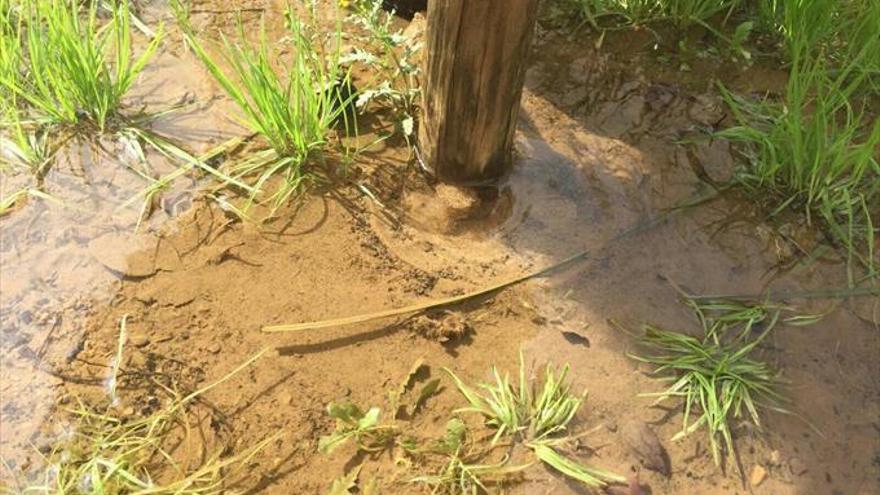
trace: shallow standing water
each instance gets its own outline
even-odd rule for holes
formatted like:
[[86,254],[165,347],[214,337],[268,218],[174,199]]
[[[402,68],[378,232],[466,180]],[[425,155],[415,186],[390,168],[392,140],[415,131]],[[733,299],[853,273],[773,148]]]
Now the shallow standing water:
[[[124,148],[111,148],[114,159],[89,159],[83,145],[48,176],[49,189],[76,210],[33,201],[2,219],[0,308],[3,406],[0,454],[19,475],[40,462],[32,446],[45,447],[67,427],[64,407],[78,396],[97,401],[104,394],[121,318],[127,315],[128,344],[122,370],[170,374],[183,386],[194,388],[218,379],[266,345],[273,349],[255,365],[209,392],[207,399],[223,415],[214,433],[231,437],[233,450],[278,432],[283,435],[254,459],[252,487],[267,493],[325,493],[329,483],[362,460],[348,447],[328,456],[316,453],[317,438],[333,428],[323,409],[329,401],[351,400],[363,406],[380,405],[420,358],[429,367],[425,377],[446,380],[421,413],[400,423],[425,434],[440,434],[451,411],[463,403],[440,369],[447,366],[469,381],[487,379],[491,365],[514,371],[521,348],[530,363],[570,363],[575,387],[589,390],[589,399],[576,420],[576,431],[596,430],[584,440],[593,450],[588,462],[628,475],[638,464],[621,440],[621,429],[631,422],[647,422],[655,427],[673,462],[670,478],[641,468],[640,479],[656,493],[866,494],[880,492],[880,332],[877,327],[877,301],[786,301],[808,312],[834,311],[814,327],[780,328],[760,354],[783,372],[792,406],[822,434],[792,416],[768,415],[764,435],[738,428],[737,442],[745,475],[760,464],[769,474],[757,488],[745,488],[732,462],[724,474],[713,465],[700,434],[672,443],[681,419],[636,396],[663,387],[625,355],[636,348],[632,338],[609,323],[610,318],[635,329],[642,321],[691,332],[697,325],[666,280],[673,280],[695,293],[754,293],[844,286],[844,266],[828,261],[802,266],[771,226],[756,220],[749,202],[730,194],[666,217],[664,210],[712,192],[700,178],[723,180],[733,171],[732,153],[722,141],[680,146],[680,139],[724,119],[723,108],[699,74],[677,83],[661,70],[640,69],[620,44],[595,51],[591,41],[540,32],[523,100],[515,170],[483,218],[469,222],[450,221],[435,195],[406,162],[405,150],[390,143],[364,154],[355,164],[388,210],[346,188],[310,193],[263,227],[241,223],[182,183],[164,193],[147,222],[133,234],[141,203],[124,204],[144,186],[124,165],[131,164]],[[155,127],[185,140],[196,153],[243,131],[227,118],[232,109],[192,58],[170,42],[139,86],[144,100],[158,106],[187,98],[198,103],[188,113],[169,116]],[[589,257],[551,275],[453,309],[454,319],[418,317],[292,334],[264,334],[261,326],[308,321],[397,307],[471,291],[584,251]],[[517,493],[583,493],[582,489],[535,465],[512,490]],[[391,458],[381,456],[364,464],[361,476],[388,483],[386,493],[420,492],[417,485],[390,483],[405,476]],[[155,390],[125,389],[119,410],[134,417],[149,409]],[[226,25],[229,15],[208,13],[196,18],[206,26]],[[449,323],[472,330],[460,339],[443,333]],[[615,236],[638,225],[645,230],[615,241]],[[150,154],[150,164],[161,172],[169,166]],[[4,177],[4,194],[19,180]],[[718,75],[749,82],[748,75]],[[810,242],[810,233],[792,233]]]

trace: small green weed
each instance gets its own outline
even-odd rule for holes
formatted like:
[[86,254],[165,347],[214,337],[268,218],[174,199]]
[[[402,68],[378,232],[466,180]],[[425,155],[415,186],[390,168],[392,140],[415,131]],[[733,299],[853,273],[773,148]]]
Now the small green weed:
[[22,169],[27,171],[35,177],[38,184],[41,182],[53,154],[49,146],[49,130],[40,124],[26,124],[21,121],[17,110],[11,108],[7,113],[7,121],[5,125],[9,132],[0,136],[0,173],[9,172],[2,167],[7,164],[13,169]]
[[378,407],[372,407],[365,412],[353,403],[338,404],[332,403],[327,406],[327,413],[337,421],[336,429],[329,435],[321,437],[319,441],[319,451],[323,453],[329,453],[350,440],[354,440],[361,451],[368,452],[375,452],[383,450],[389,447],[399,435],[399,431],[394,425],[383,425],[379,423],[381,411]]
[[540,440],[550,435],[563,431],[579,409],[586,397],[586,393],[579,397],[572,394],[569,386],[565,381],[568,370],[567,366],[557,373],[550,364],[544,370],[543,380],[538,386],[526,378],[524,361],[521,356],[519,375],[519,382],[515,387],[511,382],[508,374],[501,376],[496,368],[492,368],[495,383],[478,385],[487,393],[482,394],[464,384],[453,372],[447,371],[470,406],[457,412],[475,412],[485,416],[487,425],[497,429],[493,442],[506,435],[518,435],[530,440]]
[[531,464],[510,465],[506,457],[495,463],[486,463],[482,461],[486,454],[469,438],[465,424],[459,418],[453,418],[447,424],[446,432],[443,438],[436,442],[434,452],[444,456],[448,459],[435,474],[417,476],[408,481],[415,483],[423,483],[434,488],[432,493],[452,495],[462,495],[488,492],[488,486],[503,483],[527,468]]
[[[496,383],[479,385],[486,393],[481,393],[466,385],[452,371],[446,370],[470,405],[456,412],[477,412],[486,419],[486,424],[496,430],[489,442],[489,435],[474,436],[460,418],[454,416],[447,422],[445,434],[441,438],[425,439],[404,436],[404,428],[394,423],[382,424],[377,406],[365,411],[352,404],[329,404],[328,412],[337,422],[334,432],[319,439],[320,452],[330,452],[346,442],[354,441],[361,452],[373,453],[396,448],[398,462],[402,465],[420,464],[420,470],[429,472],[411,477],[408,482],[428,485],[435,494],[465,495],[487,492],[488,487],[510,482],[533,463],[511,464],[509,454],[497,455],[496,449],[511,449],[511,442],[500,442],[502,437],[521,442],[536,458],[562,473],[593,487],[603,486],[610,482],[624,482],[624,477],[579,463],[561,453],[571,439],[563,434],[586,396],[573,396],[566,380],[567,366],[560,371],[550,366],[545,367],[540,384],[526,378],[524,363],[521,358],[519,383],[515,386],[494,369]],[[407,391],[416,392],[412,387],[415,374],[425,366],[420,358],[398,387],[388,393],[391,404],[399,404],[401,395]],[[417,412],[419,404],[436,391],[436,380],[428,380],[418,393],[412,410]],[[332,484],[341,494],[358,484],[353,470]]]
[[416,58],[421,48],[420,44],[406,37],[402,31],[393,27],[394,15],[383,11],[383,0],[361,0],[348,5],[352,12],[348,20],[362,29],[367,34],[358,38],[365,48],[355,47],[352,52],[343,57],[343,63],[360,63],[373,70],[375,81],[361,91],[356,102],[357,107],[362,110],[372,103],[391,110],[397,131],[410,143],[414,137],[417,108],[421,92],[418,81],[419,67]]

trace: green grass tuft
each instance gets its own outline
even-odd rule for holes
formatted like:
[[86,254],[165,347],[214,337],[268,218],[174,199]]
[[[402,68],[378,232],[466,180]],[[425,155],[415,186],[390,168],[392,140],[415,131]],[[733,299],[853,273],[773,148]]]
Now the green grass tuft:
[[801,208],[809,222],[819,224],[828,238],[845,249],[850,260],[857,259],[867,268],[869,275],[876,275],[874,244],[876,217],[880,212],[880,164],[877,151],[880,147],[880,120],[866,108],[865,95],[876,90],[880,68],[880,6],[877,2],[851,3],[840,0],[786,2],[779,10],[780,24],[791,65],[788,83],[781,101],[746,99],[721,88],[738,124],[715,135],[741,144],[746,163],[736,179],[750,191],[767,201],[773,215],[789,207]]
[[607,471],[578,463],[560,452],[560,448],[568,438],[561,435],[567,428],[586,398],[586,393],[580,396],[572,395],[570,386],[565,379],[569,368],[566,364],[559,372],[547,364],[540,382],[526,378],[524,357],[520,355],[519,383],[513,384],[507,374],[501,376],[497,369],[493,368],[495,383],[479,384],[482,393],[467,385],[450,370],[445,369],[469,404],[458,412],[474,412],[484,416],[487,425],[497,430],[492,441],[493,445],[504,436],[522,439],[537,458],[556,470],[589,486],[601,487],[610,482],[624,482],[625,478]]
[[569,384],[565,382],[568,371],[568,366],[563,367],[558,373],[550,364],[544,370],[543,380],[538,384],[530,382],[525,376],[525,362],[520,356],[519,383],[515,385],[511,382],[509,375],[500,375],[497,369],[492,368],[495,383],[478,385],[486,393],[481,393],[468,386],[450,370],[446,370],[470,405],[458,412],[475,412],[484,416],[487,424],[497,430],[492,443],[506,435],[520,435],[529,440],[540,440],[550,435],[564,431],[586,398],[586,393],[579,397],[571,393]]
[[[716,465],[720,465],[723,451],[734,453],[734,444],[730,426],[733,420],[743,420],[760,429],[760,409],[770,409],[779,412],[789,412],[778,406],[785,400],[776,390],[777,374],[768,364],[750,357],[754,350],[766,337],[779,319],[782,308],[758,304],[754,305],[724,301],[688,302],[695,310],[704,329],[701,338],[662,329],[652,325],[645,325],[642,342],[652,353],[645,355],[630,355],[635,359],[657,366],[655,372],[672,383],[665,391],[642,395],[657,398],[655,404],[668,400],[682,400],[684,413],[682,430],[672,438],[678,440],[705,427],[710,450]],[[794,317],[791,324],[807,324],[802,318]],[[765,328],[756,338],[751,334],[759,327]]]
[[[239,39],[234,42],[223,36],[220,60],[216,59],[196,37],[186,18],[186,11],[177,4],[178,17],[188,42],[218,83],[243,113],[245,124],[265,139],[271,147],[231,166],[230,172],[237,177],[255,177],[253,199],[263,191],[268,179],[278,176],[282,179],[277,189],[267,197],[275,208],[295,194],[307,179],[313,178],[317,169],[307,167],[308,163],[319,159],[335,133],[338,121],[350,128],[348,109],[355,95],[349,94],[350,75],[340,62],[341,29],[338,23],[329,43],[331,48],[325,52],[321,48],[322,42],[291,8],[288,12],[288,37],[292,51],[291,59],[281,62],[270,50],[271,42],[266,38],[265,27],[261,25],[258,43],[248,42],[243,24],[239,22]],[[277,66],[287,67],[286,71],[278,71]]]
[[[104,2],[111,12],[111,19],[105,24],[99,23],[98,14],[99,2],[92,0],[84,3],[77,0],[26,0],[19,5],[16,29],[20,40],[9,40],[5,30],[3,44],[5,53],[7,45],[19,45],[19,51],[12,50],[1,56],[0,87],[31,108],[36,117],[55,123],[76,124],[85,121],[93,123],[102,131],[106,129],[109,121],[119,110],[122,99],[157,48],[162,37],[160,31],[147,45],[138,57],[133,57],[129,7],[127,1]],[[18,70],[12,70],[13,64],[18,64]]]

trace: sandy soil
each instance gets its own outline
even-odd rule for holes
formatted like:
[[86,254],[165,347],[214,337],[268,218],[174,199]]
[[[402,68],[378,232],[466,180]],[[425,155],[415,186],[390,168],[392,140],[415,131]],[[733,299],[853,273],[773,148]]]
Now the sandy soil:
[[[149,373],[171,377],[179,388],[191,390],[221,377],[263,348],[271,349],[256,364],[205,394],[214,412],[211,429],[235,451],[278,432],[282,435],[253,459],[248,489],[266,493],[325,493],[331,481],[363,461],[360,480],[379,479],[382,493],[423,493],[423,487],[403,482],[413,474],[392,452],[363,457],[350,445],[329,455],[317,454],[317,440],[334,428],[324,409],[331,400],[381,406],[388,418],[388,395],[421,359],[417,383],[440,377],[441,389],[415,414],[397,415],[396,425],[421,437],[441,435],[451,411],[464,403],[441,367],[447,367],[470,382],[489,379],[492,365],[514,372],[521,349],[532,369],[546,362],[570,363],[572,383],[590,394],[575,422],[575,432],[587,432],[577,458],[639,479],[653,494],[880,494],[880,342],[877,300],[785,301],[807,312],[830,311],[820,323],[806,327],[780,327],[760,349],[760,356],[780,369],[792,408],[802,417],[768,414],[762,432],[735,425],[740,465],[729,458],[724,471],[715,467],[700,433],[672,443],[681,424],[678,409],[654,407],[637,395],[663,386],[625,354],[638,350],[633,338],[610,323],[611,319],[635,330],[642,321],[693,333],[699,326],[667,281],[672,280],[696,294],[758,294],[767,289],[792,291],[845,286],[845,269],[832,253],[805,265],[795,245],[809,249],[819,243],[817,234],[792,224],[767,223],[749,201],[730,193],[669,216],[668,208],[713,193],[706,180],[721,182],[733,173],[733,155],[726,142],[679,143],[703,129],[724,125],[725,113],[711,83],[717,77],[747,92],[785,80],[773,70],[706,66],[685,75],[662,68],[639,38],[609,38],[600,50],[589,37],[573,37],[543,25],[538,34],[523,99],[515,169],[508,181],[461,218],[448,190],[431,186],[417,173],[401,143],[386,143],[357,158],[355,173],[379,195],[385,209],[348,186],[314,190],[261,227],[241,222],[184,183],[165,193],[146,224],[132,234],[141,204],[124,204],[144,186],[126,167],[126,151],[107,141],[113,161],[79,147],[47,177],[48,189],[76,209],[32,201],[0,220],[2,403],[0,455],[19,476],[40,464],[39,454],[69,425],[64,407],[77,397],[99,401],[115,350],[120,320],[127,314],[128,339],[119,411],[132,416],[148,414],[160,394],[135,378]],[[197,103],[190,112],[167,117],[155,127],[186,142],[196,153],[243,131],[228,118],[231,108],[205,73],[172,39],[142,82],[139,100],[155,106],[188,98]],[[584,250],[590,255],[560,271],[440,313],[283,335],[260,332],[263,326],[352,315],[462,294],[549,264]],[[672,463],[669,477],[642,467],[624,437],[644,424],[657,434]],[[505,490],[513,493],[587,493],[537,464]],[[202,26],[225,25],[223,14],[198,14]],[[756,487],[747,480],[758,465],[768,474]],[[20,178],[3,177],[3,193],[15,189]],[[160,171],[170,166],[151,154],[150,164]],[[165,15],[159,7],[147,19]]]

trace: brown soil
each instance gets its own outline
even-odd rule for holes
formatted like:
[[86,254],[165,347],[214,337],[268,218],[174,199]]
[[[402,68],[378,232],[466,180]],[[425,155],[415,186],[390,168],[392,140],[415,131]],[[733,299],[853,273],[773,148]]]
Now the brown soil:
[[[666,209],[712,192],[705,180],[724,181],[734,169],[732,150],[723,142],[676,143],[724,120],[725,113],[710,81],[718,77],[744,89],[785,79],[772,70],[725,67],[681,76],[657,63],[631,39],[610,37],[599,50],[591,37],[574,38],[548,27],[540,28],[523,100],[515,171],[499,191],[474,197],[447,190],[438,195],[407,162],[405,147],[386,143],[359,156],[354,167],[386,208],[345,186],[312,191],[260,227],[238,221],[211,200],[190,192],[195,183],[178,184],[154,205],[150,219],[133,234],[141,203],[121,206],[145,185],[127,169],[124,148],[103,155],[79,145],[47,178],[47,188],[72,208],[32,200],[0,221],[2,236],[0,455],[19,477],[40,464],[39,455],[69,424],[63,409],[74,397],[99,402],[115,351],[121,317],[129,315],[123,376],[145,373],[171,375],[179,387],[192,390],[220,378],[263,348],[271,349],[256,364],[205,394],[234,452],[278,432],[282,435],[252,461],[250,488],[267,493],[326,493],[330,481],[364,461],[360,480],[380,479],[381,493],[423,493],[423,487],[403,482],[414,474],[390,453],[364,458],[350,444],[329,455],[317,454],[317,439],[334,428],[324,409],[331,400],[381,407],[389,419],[388,392],[399,387],[419,360],[427,366],[414,377],[420,384],[439,377],[442,388],[415,414],[398,415],[398,426],[423,438],[441,435],[452,411],[464,402],[441,369],[446,366],[470,383],[488,379],[492,365],[514,372],[521,349],[532,368],[543,363],[571,363],[573,384],[590,395],[575,422],[575,432],[591,431],[576,454],[583,460],[626,475],[636,472],[653,494],[880,494],[880,301],[786,301],[807,312],[831,312],[816,326],[779,328],[759,354],[782,371],[796,416],[768,414],[762,432],[735,425],[740,467],[729,458],[723,471],[714,466],[700,432],[673,444],[682,417],[675,408],[655,408],[637,394],[663,387],[625,354],[638,349],[632,337],[608,322],[611,318],[632,329],[644,322],[695,332],[696,320],[678,300],[669,279],[698,294],[758,294],[767,289],[790,291],[845,286],[845,269],[833,254],[805,264],[798,250],[813,248],[818,236],[798,226],[764,223],[750,202],[730,194],[660,219]],[[228,119],[232,109],[202,68],[172,37],[139,87],[138,101],[157,108],[184,98],[197,102],[187,113],[171,115],[155,126],[198,152],[243,131]],[[260,327],[358,314],[466,293],[549,264],[586,249],[590,256],[550,275],[438,313],[295,333],[267,334]],[[536,464],[509,491],[516,493],[585,493],[585,489]],[[157,391],[126,378],[119,411],[134,416],[148,413]],[[197,14],[201,26],[229,24],[228,14]],[[3,176],[3,193],[14,190],[22,179]],[[148,22],[169,14],[158,6],[144,14]],[[666,450],[668,467],[657,467],[658,446]],[[152,154],[149,163],[159,171],[171,167]],[[763,470],[767,477],[753,487],[748,478]],[[646,228],[620,239],[617,235],[641,225]],[[222,11],[219,1],[202,7]]]

